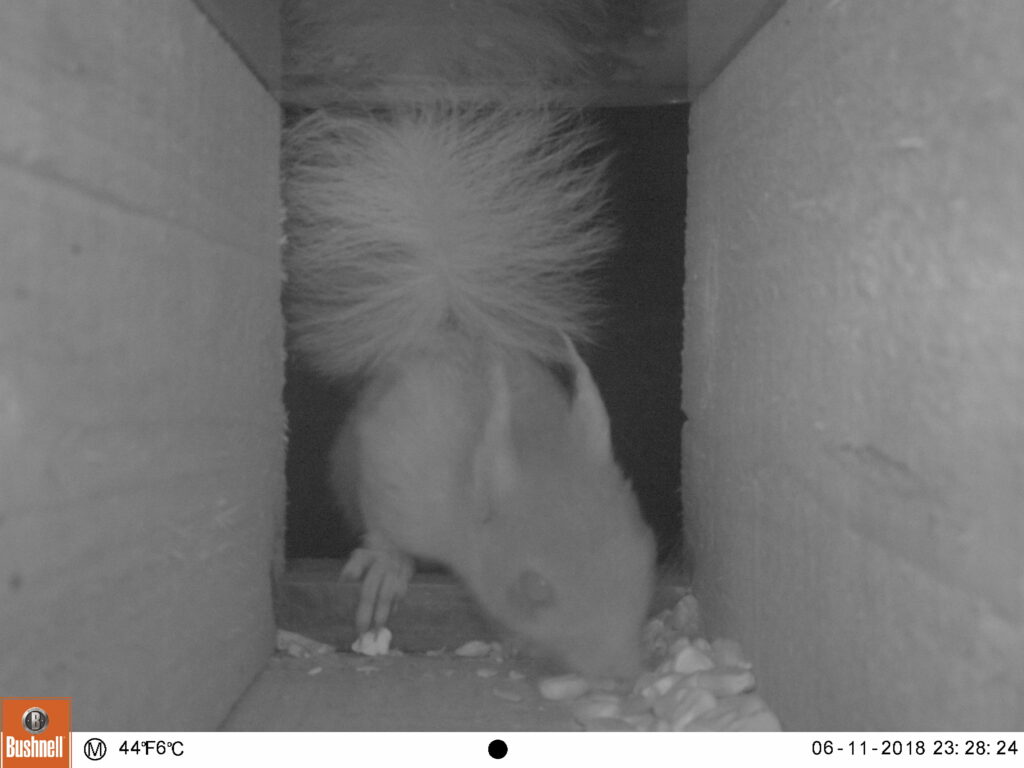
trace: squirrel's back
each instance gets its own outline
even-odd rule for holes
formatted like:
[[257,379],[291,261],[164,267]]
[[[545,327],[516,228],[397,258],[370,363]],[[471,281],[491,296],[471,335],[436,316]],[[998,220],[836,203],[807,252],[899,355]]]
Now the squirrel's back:
[[615,240],[605,217],[605,161],[595,158],[596,136],[573,112],[523,100],[504,105],[475,105],[439,98],[401,107],[386,115],[315,112],[296,123],[285,136],[285,197],[289,214],[288,255],[290,324],[294,345],[328,376],[361,374],[394,356],[434,344],[454,332],[474,341],[551,360],[564,360],[564,334],[576,339],[587,339],[593,305],[592,271]]

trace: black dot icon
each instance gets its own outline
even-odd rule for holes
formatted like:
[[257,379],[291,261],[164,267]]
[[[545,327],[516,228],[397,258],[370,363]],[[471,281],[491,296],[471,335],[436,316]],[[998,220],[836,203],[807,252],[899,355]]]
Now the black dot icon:
[[491,757],[495,759],[501,759],[505,757],[508,751],[508,747],[504,741],[500,739],[495,739],[488,744],[488,752]]

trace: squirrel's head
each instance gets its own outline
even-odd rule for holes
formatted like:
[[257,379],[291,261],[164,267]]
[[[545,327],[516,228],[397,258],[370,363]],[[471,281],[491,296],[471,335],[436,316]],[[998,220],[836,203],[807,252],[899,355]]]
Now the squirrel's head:
[[475,522],[474,565],[466,579],[482,604],[502,624],[577,671],[594,676],[632,674],[638,670],[640,630],[649,607],[654,581],[654,541],[631,487],[613,458],[608,415],[588,369],[569,343],[569,360],[575,375],[574,394],[558,418],[547,424],[529,452],[520,450],[515,437],[513,402],[502,365],[497,365],[491,375],[491,400],[481,439],[472,460],[479,519]]

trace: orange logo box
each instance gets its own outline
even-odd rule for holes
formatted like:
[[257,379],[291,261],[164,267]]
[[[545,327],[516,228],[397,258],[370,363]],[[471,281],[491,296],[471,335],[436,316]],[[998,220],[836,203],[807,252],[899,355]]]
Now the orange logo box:
[[0,725],[0,768],[70,768],[71,698],[3,698],[2,703],[2,721]]

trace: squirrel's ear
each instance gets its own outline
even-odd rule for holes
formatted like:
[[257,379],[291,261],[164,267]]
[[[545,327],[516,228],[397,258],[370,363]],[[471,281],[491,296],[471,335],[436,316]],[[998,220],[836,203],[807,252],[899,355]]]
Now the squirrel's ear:
[[475,451],[473,463],[474,484],[484,517],[488,517],[494,509],[497,498],[510,491],[517,481],[518,469],[515,459],[511,430],[511,396],[504,366],[500,361],[494,364],[490,373],[490,396],[487,414],[480,442]]
[[575,392],[571,414],[572,427],[580,437],[589,455],[596,460],[603,462],[613,461],[609,418],[600,394],[588,368],[576,350],[568,336],[564,336],[568,352],[569,362],[574,372]]

